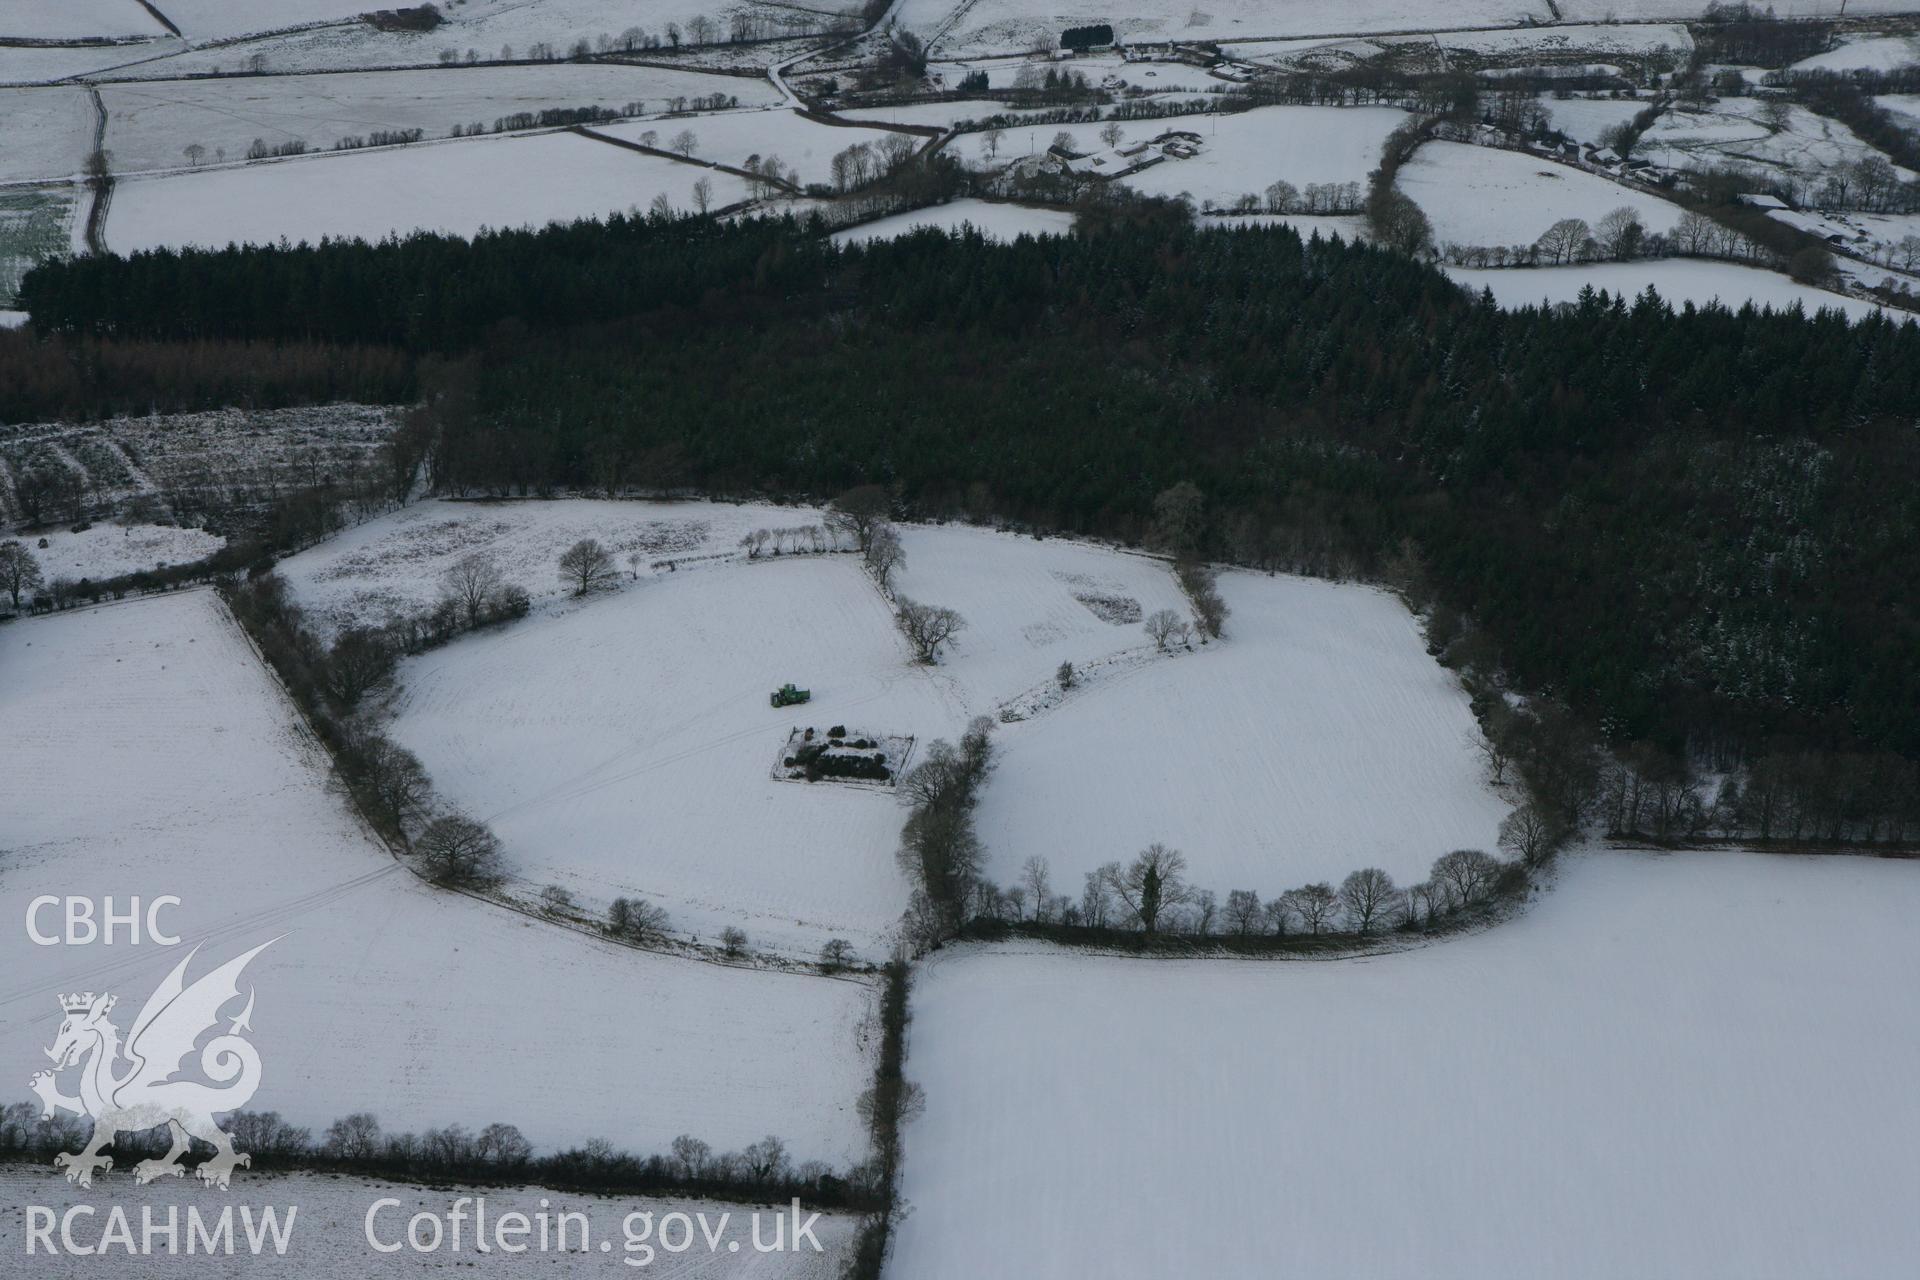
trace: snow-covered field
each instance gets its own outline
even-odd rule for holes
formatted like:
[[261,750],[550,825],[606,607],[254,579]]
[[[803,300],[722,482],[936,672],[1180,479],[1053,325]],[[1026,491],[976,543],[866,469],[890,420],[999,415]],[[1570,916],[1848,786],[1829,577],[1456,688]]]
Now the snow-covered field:
[[1594,224],[1612,209],[1623,206],[1633,209],[1649,231],[1668,231],[1683,215],[1678,205],[1575,168],[1526,153],[1447,142],[1428,142],[1399,172],[1398,185],[1428,214],[1436,243],[1486,246],[1531,244],[1555,222],[1565,218],[1581,218]]
[[[1839,121],[1794,104],[1772,104],[1756,99],[1728,98],[1709,108],[1694,110],[1677,107],[1662,114],[1642,137],[1635,154],[1662,166],[1674,168],[1747,168],[1773,181],[1788,179],[1812,188],[1835,170],[1870,157],[1887,158]],[[1902,182],[1916,177],[1911,171],[1894,166]],[[1769,112],[1777,109],[1783,111],[1777,125]]]
[[280,568],[314,623],[327,633],[355,622],[376,622],[393,613],[425,611],[439,598],[446,573],[462,558],[480,552],[537,600],[557,597],[569,590],[555,568],[559,555],[580,538],[596,538],[615,556],[624,575],[629,554],[641,554],[641,571],[650,574],[653,561],[735,556],[740,536],[759,527],[783,527],[818,521],[817,513],[761,505],[575,500],[543,502],[423,501],[349,530],[282,563]]
[[1383,140],[1407,117],[1398,109],[1280,106],[1189,121],[1145,121],[1124,125],[1129,140],[1153,136],[1165,128],[1191,128],[1203,134],[1202,153],[1187,160],[1169,160],[1123,180],[1131,187],[1149,195],[1191,195],[1195,202],[1229,203],[1243,194],[1259,194],[1275,181],[1285,181],[1302,190],[1309,184],[1361,183],[1378,164]]
[[[1005,763],[983,802],[981,828],[1003,879],[1033,852],[1052,858],[1063,880],[1160,838],[1185,849],[1201,882],[1277,893],[1295,882],[1378,864],[1405,879],[1454,846],[1490,847],[1505,805],[1482,784],[1463,696],[1423,651],[1414,622],[1396,601],[1371,589],[1242,574],[1226,576],[1231,642],[1176,657],[1155,657],[1139,621],[1185,604],[1162,561],[1096,546],[960,527],[905,527],[901,594],[957,609],[969,624],[937,667],[912,664],[881,599],[851,556],[787,556],[749,564],[733,548],[742,530],[809,524],[813,512],[694,503],[419,504],[287,561],[282,570],[323,628],[431,602],[444,568],[472,550],[488,550],[511,578],[545,595],[532,618],[403,663],[393,734],[420,755],[446,798],[494,825],[524,890],[559,882],[594,911],[619,894],[646,896],[669,909],[677,930],[710,940],[724,926],[742,927],[759,949],[809,956],[829,936],[846,936],[871,957],[905,907],[906,885],[891,859],[904,813],[887,793],[853,785],[796,786],[769,776],[791,726],[845,724],[860,733],[951,739],[976,715],[1013,714],[1001,731]],[[614,548],[643,544],[639,578],[586,602],[562,596],[553,561],[571,541],[591,534]],[[771,710],[767,692],[789,680],[814,691],[805,709]],[[1053,673],[1070,660],[1085,678],[1063,703],[1053,695]]]
[[[677,100],[725,95],[755,106],[777,100],[770,83],[655,68],[584,64],[558,64],[521,67],[480,67],[449,70],[116,83],[100,90],[109,113],[107,142],[119,173],[190,167],[182,149],[191,143],[204,147],[204,161],[242,159],[257,138],[271,147],[302,140],[313,150],[330,150],[343,138],[418,128],[430,139],[446,137],[454,127],[492,129],[502,117],[554,108],[604,107],[610,110],[663,113]],[[80,95],[86,131],[82,154],[91,143],[92,115],[81,90],[58,90]],[[58,173],[78,172],[78,159]]]
[[0,120],[6,123],[0,138],[0,181],[8,182],[66,178],[80,174],[94,141],[95,113],[86,90],[76,86],[0,89]]
[[[21,539],[38,563],[47,582],[62,578],[75,580],[107,578],[202,559],[225,545],[226,538],[197,529],[137,524],[95,524],[83,531],[51,530],[26,536]],[[48,544],[44,549],[38,545],[43,539]]]
[[853,1101],[868,1079],[869,988],[858,982],[730,968],[623,948],[420,884],[363,831],[327,780],[324,758],[213,593],[202,590],[15,622],[0,629],[0,811],[8,814],[0,904],[15,925],[0,935],[0,1077],[24,1087],[59,1021],[56,991],[114,990],[133,1008],[182,954],[170,947],[35,947],[19,924],[35,895],[178,895],[183,901],[164,920],[213,963],[280,936],[247,970],[257,990],[253,1037],[266,1069],[252,1106],[318,1129],[351,1110],[373,1110],[388,1130],[513,1122],[543,1151],[603,1136],[617,1147],[659,1151],[681,1131],[733,1150],[773,1132],[785,1138],[796,1159],[859,1160],[866,1144]]
[[1845,39],[1835,48],[1792,64],[1792,71],[1850,71],[1857,70],[1890,71],[1920,63],[1920,37],[1908,35],[1883,35]]
[[1628,122],[1648,104],[1635,99],[1587,98],[1556,99],[1548,95],[1541,95],[1540,105],[1547,112],[1553,127],[1577,141],[1594,146],[1603,145],[1605,132],[1614,127]]
[[324,237],[377,239],[418,229],[470,236],[483,228],[530,226],[645,210],[661,193],[681,212],[693,208],[695,182],[710,181],[716,208],[746,198],[745,180],[722,172],[645,155],[565,132],[345,153],[125,182],[118,184],[105,233],[111,249],[123,253],[163,246],[224,246],[229,243],[316,242]]
[[1897,1275],[1920,1250],[1920,1154],[1911,1140],[1920,1118],[1909,1066],[1920,1053],[1920,1006],[1867,979],[1920,967],[1920,878],[1911,862],[1712,853],[1576,855],[1553,888],[1517,921],[1420,951],[1329,963],[1166,962],[1087,957],[1029,948],[948,955],[918,979],[907,1072],[926,1089],[926,1113],[907,1127],[903,1196],[913,1206],[899,1230],[891,1274],[924,1280],[1016,1273],[1029,1278],[1299,1275],[1364,1278],[1551,1276],[1564,1280]]
[[0,46],[0,84],[28,84],[43,83],[120,67],[142,60],[159,58],[178,52],[185,47],[180,40],[169,38],[103,45],[34,46],[26,45]]
[[1055,44],[1063,28],[1108,21],[1120,39],[1130,43],[1171,40],[1206,41],[1518,25],[1524,20],[1549,21],[1549,6],[1539,0],[1461,0],[1440,10],[1422,0],[1292,0],[1280,5],[1267,0],[1224,0],[1197,9],[1183,0],[1130,0],[1117,6],[1097,0],[973,0],[902,0],[892,14],[899,25],[927,37],[932,51],[946,57],[1025,52],[1043,39]]
[[[833,24],[836,7],[832,2],[803,7],[749,0],[475,0],[439,6],[446,21],[430,32],[382,31],[351,17],[369,8],[368,0],[325,0],[305,14],[286,15],[305,0],[253,0],[236,6],[225,0],[184,0],[187,8],[173,19],[204,46],[169,60],[161,74],[175,75],[241,71],[257,56],[271,72],[435,65],[450,50],[455,61],[464,61],[470,50],[478,59],[529,59],[536,45],[545,45],[564,57],[583,39],[595,52],[634,33],[636,52],[672,48],[670,26],[689,41],[701,17],[716,25],[708,39],[728,40],[734,15],[741,14],[759,35],[776,35],[789,30],[817,32]],[[228,37],[342,16],[328,11],[344,3],[348,20],[234,43],[206,44],[212,31]]]
[[0,38],[57,41],[72,41],[152,36],[162,34],[164,29],[137,0],[0,0]]
[[1221,590],[1231,608],[1227,642],[1138,666],[1069,696],[1064,704],[1003,732],[1001,765],[982,800],[979,822],[995,879],[1011,883],[1031,855],[1047,857],[1058,884],[1072,888],[1104,862],[1123,861],[1154,840],[1186,854],[1192,882],[1224,897],[1231,888],[1253,888],[1266,900],[1291,887],[1376,865],[1404,883],[1422,879],[1433,859],[1456,847],[1494,850],[1498,824],[1509,806],[1489,789],[1472,744],[1479,736],[1464,693],[1427,654],[1415,621],[1395,598],[1375,589],[1235,571],[1221,576]]
[[[849,555],[703,568],[653,575],[609,598],[562,610],[406,662],[393,737],[417,752],[447,799],[489,822],[506,845],[512,871],[531,887],[559,882],[595,912],[620,895],[643,897],[667,908],[675,932],[712,942],[725,926],[743,928],[755,948],[809,959],[831,937],[846,937],[867,960],[884,959],[883,939],[906,906],[907,886],[892,857],[904,813],[891,790],[866,786],[792,783],[771,777],[792,726],[845,724],[859,734],[950,737],[965,720],[946,704],[938,676],[911,665],[887,606]],[[813,691],[804,707],[773,710],[768,693],[789,680]]]
[[[442,1273],[449,1268],[479,1276],[523,1275],[534,1257],[541,1276],[559,1277],[664,1274],[680,1280],[824,1280],[841,1274],[858,1220],[823,1212],[811,1230],[821,1247],[760,1253],[752,1249],[752,1214],[761,1213],[762,1242],[773,1241],[773,1208],[712,1201],[602,1196],[554,1189],[431,1185],[335,1175],[244,1172],[227,1191],[212,1191],[190,1180],[163,1179],[143,1186],[111,1173],[89,1191],[69,1186],[51,1167],[0,1165],[0,1256],[23,1257],[26,1252],[26,1205],[46,1206],[63,1215],[72,1205],[92,1205],[99,1217],[76,1217],[76,1239],[91,1244],[104,1229],[110,1205],[124,1209],[139,1239],[143,1209],[151,1205],[157,1222],[165,1223],[170,1206],[179,1214],[184,1233],[190,1206],[211,1221],[229,1204],[236,1208],[235,1235],[245,1241],[237,1209],[274,1207],[283,1225],[294,1209],[285,1256],[271,1252],[223,1265],[203,1255],[167,1254],[164,1237],[156,1237],[156,1252],[138,1263],[140,1274],[167,1277],[241,1276],[263,1280],[343,1280]],[[519,1254],[474,1249],[472,1213],[483,1198],[488,1227],[513,1211],[537,1223],[540,1212],[585,1214],[590,1232],[586,1249]],[[383,1245],[400,1239],[410,1216],[423,1212],[446,1218],[464,1197],[463,1249],[432,1254],[375,1252],[365,1238],[367,1212],[382,1198],[400,1202],[378,1210],[374,1227]],[[94,1280],[123,1255],[115,1245],[100,1256],[49,1255],[39,1247],[31,1271],[38,1280]],[[718,1244],[711,1252],[696,1223],[691,1249],[674,1255],[660,1246],[659,1225],[671,1213],[705,1216]],[[651,1232],[638,1220],[631,1224],[638,1241],[629,1249],[626,1231],[630,1214],[652,1214]],[[669,1225],[669,1242],[680,1245],[679,1223]],[[577,1224],[569,1226],[569,1244],[579,1240]],[[599,1252],[601,1239],[611,1240],[612,1250]]]
[[367,0],[168,0],[165,12],[187,39],[202,42],[317,23],[349,20],[369,11]]
[[841,244],[895,238],[926,227],[954,231],[968,226],[991,239],[1012,240],[1023,234],[1066,234],[1072,230],[1073,215],[1064,211],[967,198],[881,219],[835,233],[832,239]]
[[1675,24],[1603,25],[1555,25],[1550,27],[1500,31],[1457,31],[1440,34],[1435,40],[1445,48],[1496,59],[1599,54],[1649,55],[1665,50],[1683,56],[1693,48],[1693,39],[1685,26]]
[[1872,303],[1803,285],[1779,273],[1729,262],[1689,259],[1668,259],[1615,263],[1597,263],[1555,267],[1500,269],[1444,268],[1451,278],[1474,291],[1491,290],[1497,303],[1510,308],[1574,301],[1586,286],[1633,298],[1650,285],[1675,309],[1690,301],[1697,306],[1716,300],[1736,310],[1746,303],[1782,310],[1797,303],[1809,313],[1824,307],[1838,309],[1854,320],[1879,309]]
[[61,185],[0,189],[0,307],[13,303],[21,279],[33,266],[51,257],[63,256],[70,252],[79,205],[75,198],[76,188]]
[[[779,158],[785,170],[798,170],[803,184],[832,182],[832,156],[862,142],[875,147],[892,134],[887,130],[839,127],[815,123],[787,109],[697,116],[693,118],[616,124],[600,128],[601,132],[639,142],[645,133],[655,134],[654,146],[673,150],[673,140],[683,131],[692,133],[697,140],[690,153],[693,158],[740,167],[752,156]],[[915,147],[924,146],[925,138],[912,137]]]

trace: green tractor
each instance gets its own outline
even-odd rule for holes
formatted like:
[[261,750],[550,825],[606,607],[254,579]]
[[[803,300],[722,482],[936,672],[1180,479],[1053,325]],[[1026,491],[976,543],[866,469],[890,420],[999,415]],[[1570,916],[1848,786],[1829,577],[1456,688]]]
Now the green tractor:
[[770,705],[776,709],[808,702],[811,696],[810,690],[800,689],[791,683],[787,683],[770,695]]

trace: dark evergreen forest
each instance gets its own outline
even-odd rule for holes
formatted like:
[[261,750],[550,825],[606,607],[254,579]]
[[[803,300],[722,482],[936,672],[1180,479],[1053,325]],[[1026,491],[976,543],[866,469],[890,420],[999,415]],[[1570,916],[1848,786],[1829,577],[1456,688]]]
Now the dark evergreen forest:
[[[91,352],[87,412],[134,397],[172,408],[245,378],[215,373],[273,351],[301,353],[262,398],[351,394],[354,378],[423,395],[412,441],[441,491],[464,495],[687,490],[816,498],[869,482],[890,486],[905,514],[996,520],[1031,530],[1143,538],[1156,492],[1188,480],[1207,494],[1209,553],[1255,567],[1390,579],[1433,601],[1434,646],[1460,660],[1497,660],[1519,688],[1564,700],[1610,744],[1729,761],[1785,751],[1920,756],[1920,327],[1881,320],[1670,307],[1656,297],[1587,296],[1569,309],[1502,312],[1406,257],[1271,227],[1202,233],[1148,204],[1090,212],[1078,236],[1000,245],[936,233],[844,249],[794,221],[628,221],[486,236],[93,258],[39,268],[23,286],[37,334],[0,347],[0,418],[61,408],[63,392],[26,374]],[[178,386],[152,373],[122,388],[101,351],[184,351]]]

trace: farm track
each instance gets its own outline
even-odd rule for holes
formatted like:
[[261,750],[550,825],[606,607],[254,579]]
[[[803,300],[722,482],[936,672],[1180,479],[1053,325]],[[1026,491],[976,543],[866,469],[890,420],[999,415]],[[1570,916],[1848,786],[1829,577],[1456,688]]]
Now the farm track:
[[85,238],[88,252],[95,255],[104,255],[108,252],[104,236],[105,222],[111,204],[114,180],[106,160],[105,141],[109,117],[97,87],[89,85],[88,92],[96,115],[94,144],[92,155],[98,171],[89,178],[88,184],[93,194],[87,216]]

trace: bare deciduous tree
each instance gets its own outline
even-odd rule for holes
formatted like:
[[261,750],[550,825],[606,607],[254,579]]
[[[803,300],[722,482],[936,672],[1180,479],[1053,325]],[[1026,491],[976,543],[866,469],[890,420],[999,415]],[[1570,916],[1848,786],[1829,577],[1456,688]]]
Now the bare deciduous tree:
[[437,819],[428,825],[413,846],[423,871],[431,880],[444,885],[479,885],[498,878],[502,847],[494,833],[484,824],[461,815],[449,815]]
[[669,925],[668,914],[664,909],[643,899],[616,897],[610,905],[608,915],[608,931],[616,936],[640,942],[654,942],[663,939]]
[[1433,865],[1432,880],[1447,895],[1451,909],[1455,910],[1478,900],[1491,888],[1500,868],[1499,862],[1481,850],[1456,850],[1441,856]]
[[500,588],[503,580],[498,566],[486,555],[476,552],[463,557],[447,573],[443,581],[447,593],[458,601],[469,627],[476,627],[489,601]]
[[43,581],[43,574],[37,560],[26,546],[18,540],[10,540],[0,544],[0,588],[8,591],[14,609],[19,609],[22,593],[39,588]]
[[873,530],[888,519],[892,508],[892,499],[887,489],[879,485],[863,485],[847,491],[834,499],[827,514],[828,527],[838,534],[847,534],[853,537],[859,550],[865,553]]
[[1162,609],[1148,616],[1143,625],[1146,632],[1153,641],[1159,651],[1166,652],[1170,641],[1176,631],[1182,624],[1177,614],[1171,609]]
[[1550,856],[1559,842],[1561,828],[1551,814],[1530,802],[1508,815],[1501,823],[1498,836],[1499,848],[1530,866],[1538,866]]
[[1117,864],[1109,864],[1105,877],[1107,887],[1126,907],[1145,933],[1155,935],[1164,911],[1187,902],[1190,892],[1184,880],[1185,858],[1180,852],[1155,841],[1144,850],[1122,871]]
[[1319,882],[1302,886],[1283,895],[1302,924],[1314,935],[1319,934],[1330,921],[1338,900],[1335,892],[1328,882]]
[[577,542],[560,557],[559,566],[563,579],[575,586],[575,595],[584,595],[606,583],[615,573],[611,556],[597,540],[589,538]]
[[902,597],[897,602],[896,620],[913,648],[919,661],[929,664],[937,662],[940,649],[965,627],[965,621],[958,612],[948,607],[927,605]]
[[1229,892],[1225,909],[1225,917],[1228,927],[1237,935],[1243,937],[1250,936],[1260,930],[1263,910],[1258,894],[1250,890],[1237,889]]
[[883,591],[891,592],[891,580],[893,572],[905,563],[906,553],[897,532],[890,525],[882,523],[874,527],[867,538],[864,559],[875,580]]
[[1362,935],[1367,934],[1377,919],[1382,919],[1397,897],[1398,892],[1390,875],[1379,868],[1365,868],[1349,874],[1343,882],[1339,891],[1340,903],[1355,931]]

